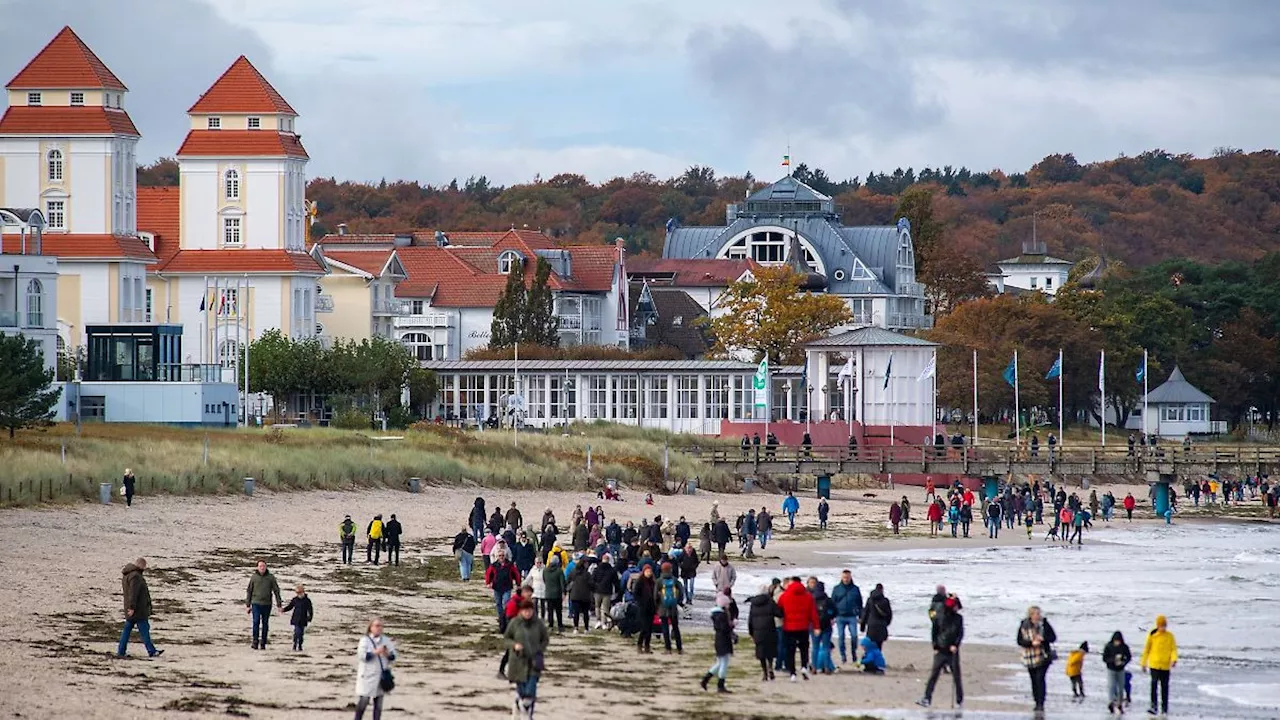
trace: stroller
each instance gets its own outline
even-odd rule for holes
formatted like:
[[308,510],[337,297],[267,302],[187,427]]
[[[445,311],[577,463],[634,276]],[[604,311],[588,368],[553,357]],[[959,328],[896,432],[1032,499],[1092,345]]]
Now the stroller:
[[614,604],[610,611],[615,627],[620,631],[623,638],[630,638],[640,630],[639,608],[633,600]]

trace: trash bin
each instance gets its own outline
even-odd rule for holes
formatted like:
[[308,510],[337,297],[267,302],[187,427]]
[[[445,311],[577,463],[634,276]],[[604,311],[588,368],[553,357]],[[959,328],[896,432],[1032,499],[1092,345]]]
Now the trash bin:
[[698,485],[698,479],[696,478],[691,479],[687,480],[686,485],[686,495],[694,495],[697,493]]
[[411,494],[416,494],[420,493],[420,478],[416,477],[411,477],[408,481],[408,489]]
[[743,478],[744,485],[743,488],[743,492],[748,492],[754,490],[754,487],[756,480],[753,476],[747,476]]
[[1082,479],[1082,489],[1086,490],[1090,489],[1090,478],[1086,477]]
[[817,477],[817,496],[820,498],[830,499],[831,495],[831,479],[829,475],[821,475]]
[[244,480],[244,493],[248,496],[252,496],[254,492],[255,486],[255,482],[254,478],[250,477],[246,477]]
[[110,504],[113,487],[113,483],[100,483],[99,489],[100,491],[100,500],[102,504]]

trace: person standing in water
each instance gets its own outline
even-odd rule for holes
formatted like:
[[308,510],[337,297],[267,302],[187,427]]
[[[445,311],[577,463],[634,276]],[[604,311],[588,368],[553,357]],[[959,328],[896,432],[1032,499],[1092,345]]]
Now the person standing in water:
[[1167,630],[1167,619],[1163,614],[1155,618],[1155,626],[1147,636],[1140,662],[1141,669],[1145,672],[1149,672],[1151,677],[1149,714],[1157,714],[1157,709],[1164,715],[1168,715],[1169,682],[1171,670],[1176,666],[1178,658],[1175,636]]
[[1108,711],[1113,714],[1117,712],[1123,713],[1126,699],[1125,686],[1126,667],[1132,658],[1131,651],[1125,642],[1121,632],[1116,631],[1103,651],[1103,661],[1107,668],[1108,678]]
[[1037,606],[1033,606],[1028,609],[1026,618],[1022,621],[1017,634],[1017,644],[1022,648],[1023,664],[1029,670],[1035,713],[1044,713],[1046,690],[1046,675],[1055,655],[1051,645],[1056,641],[1056,634],[1051,624],[1043,616],[1041,609]]

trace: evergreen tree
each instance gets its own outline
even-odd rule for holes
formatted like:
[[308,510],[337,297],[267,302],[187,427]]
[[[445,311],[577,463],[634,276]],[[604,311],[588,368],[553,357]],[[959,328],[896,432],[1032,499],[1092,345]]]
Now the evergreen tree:
[[554,306],[554,300],[549,285],[550,265],[544,258],[538,257],[534,281],[528,292],[524,313],[523,332],[520,339],[526,342],[551,347],[557,346],[559,341],[559,325]]
[[524,275],[523,262],[512,261],[508,275],[506,286],[496,302],[491,323],[489,346],[494,348],[507,347],[525,340],[523,331],[526,321],[527,292]]
[[52,408],[61,393],[61,388],[50,388],[55,376],[55,371],[45,366],[40,342],[21,335],[0,335],[0,426],[8,429],[10,438],[14,437],[16,429],[43,424],[51,420],[54,415]]

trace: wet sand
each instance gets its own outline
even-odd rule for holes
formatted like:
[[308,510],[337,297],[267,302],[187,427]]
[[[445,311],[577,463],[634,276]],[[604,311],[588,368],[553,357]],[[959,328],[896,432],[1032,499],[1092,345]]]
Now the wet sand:
[[[0,664],[11,692],[0,694],[0,714],[5,717],[132,718],[298,718],[349,717],[353,706],[355,646],[370,615],[381,614],[400,649],[397,690],[388,699],[385,718],[505,717],[510,712],[511,686],[495,676],[499,647],[491,602],[482,582],[459,583],[448,542],[461,527],[477,493],[504,508],[514,499],[532,523],[550,506],[563,526],[576,504],[598,503],[586,493],[501,491],[427,487],[420,496],[393,491],[260,494],[252,498],[136,498],[134,507],[90,505],[0,512],[0,533],[7,549],[0,556],[0,637],[6,646]],[[656,654],[642,657],[615,633],[556,636],[550,648],[538,706],[541,717],[584,717],[596,713],[655,718],[806,717],[881,709],[907,709],[920,696],[932,654],[925,644],[891,639],[885,648],[891,671],[881,678],[850,671],[801,683],[762,683],[744,627],[729,676],[730,696],[703,693],[695,684],[712,660],[711,638],[701,626],[708,604],[694,607],[684,656]],[[829,530],[818,531],[814,500],[805,497],[795,532],[779,517],[775,543],[738,567],[780,573],[813,563],[826,551],[947,546],[992,541],[927,537],[927,523],[915,519],[901,536],[892,536],[885,520],[889,500],[903,490],[836,492]],[[265,652],[249,649],[250,622],[243,605],[246,584],[258,556],[268,560],[288,599],[295,583],[305,583],[317,610],[303,653],[292,653],[287,616],[272,617],[272,643]],[[121,625],[120,568],[140,555],[149,558],[154,640],[166,653],[148,660],[135,634],[127,661],[112,658]],[[400,568],[366,566],[360,541],[355,566],[339,566],[338,523],[349,512],[361,530],[375,512],[397,514],[405,529],[405,547]],[[748,507],[777,509],[782,497],[768,494],[721,496],[703,493],[696,496],[659,497],[651,508],[635,501],[601,505],[621,522],[659,514],[704,522],[713,500],[730,520]],[[964,646],[967,709],[1014,709],[999,702],[1018,656],[1014,647]],[[925,599],[894,598],[895,613],[925,612]],[[1025,534],[1006,530],[1000,544],[1025,543]],[[892,588],[892,578],[859,578],[865,594],[876,581]],[[950,691],[944,683],[934,698],[944,708]],[[757,589],[738,587],[739,599]]]

